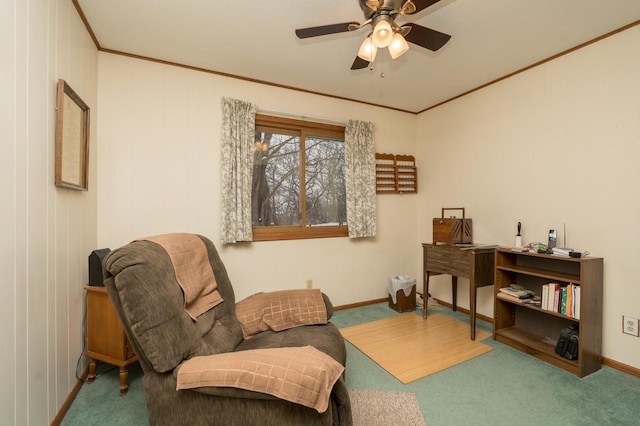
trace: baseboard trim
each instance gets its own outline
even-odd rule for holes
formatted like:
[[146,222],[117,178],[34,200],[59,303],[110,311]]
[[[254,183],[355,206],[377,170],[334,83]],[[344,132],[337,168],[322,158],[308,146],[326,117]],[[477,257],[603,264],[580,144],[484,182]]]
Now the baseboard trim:
[[[334,306],[334,311],[338,311],[348,309],[366,306],[389,301],[388,298],[382,298],[380,299],[375,299],[346,305]],[[493,324],[493,318],[488,317],[484,315],[476,313],[476,317],[485,321]],[[438,299],[435,299],[439,304],[450,309],[452,308],[452,304],[447,302],[442,301]],[[457,311],[468,315],[470,314],[469,310],[464,308],[458,307]]]
[[[493,324],[494,322],[493,318],[480,314],[476,312],[476,318],[477,318],[490,323]],[[452,304],[438,299],[435,299],[439,305],[452,309]],[[470,313],[469,309],[464,308],[458,306],[456,310],[458,312],[460,312],[464,314],[469,315]]]
[[602,364],[631,375],[640,378],[640,369],[621,363],[617,361],[606,358],[603,358]]
[[[640,378],[640,369],[636,368],[614,360],[603,357],[602,364],[612,368],[631,375]],[[365,306],[385,302],[389,299],[386,298],[382,298],[345,305],[333,307],[335,311]],[[493,318],[480,314],[476,313],[476,317],[492,324],[494,322]],[[448,302],[437,299],[435,299],[439,305],[452,309],[452,304]],[[468,315],[470,314],[469,309],[457,307],[457,311]]]
[[86,366],[81,375],[67,397],[54,418],[50,424],[50,426],[57,426],[61,425],[61,423],[83,385],[88,375],[88,366]]
[[377,299],[366,301],[351,304],[336,306],[334,306],[334,311],[336,311],[354,308],[366,306],[375,304],[385,302],[389,299],[386,298],[380,298],[382,299]]

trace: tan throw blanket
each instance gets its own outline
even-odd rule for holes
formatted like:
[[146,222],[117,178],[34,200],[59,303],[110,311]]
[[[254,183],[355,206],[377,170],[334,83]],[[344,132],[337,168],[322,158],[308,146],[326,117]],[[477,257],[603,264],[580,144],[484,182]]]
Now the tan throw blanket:
[[242,326],[244,337],[247,338],[256,334],[270,329],[276,332],[303,325],[320,324],[326,324],[328,320],[326,308],[320,289],[295,289],[291,290],[258,293],[248,297],[236,303],[236,315]]
[[312,408],[321,413],[327,410],[332,388],[344,370],[343,366],[331,357],[311,346],[295,347],[259,349],[195,357],[184,362],[180,367],[177,374],[177,390],[205,387],[234,387],[269,394],[285,400]]
[[193,320],[205,312],[222,302],[222,298],[217,290],[217,283],[208,256],[208,251],[203,241],[196,234],[174,233],[154,236],[140,239],[153,242],[161,246],[168,253],[174,268],[177,280],[184,293],[185,305],[185,310]]

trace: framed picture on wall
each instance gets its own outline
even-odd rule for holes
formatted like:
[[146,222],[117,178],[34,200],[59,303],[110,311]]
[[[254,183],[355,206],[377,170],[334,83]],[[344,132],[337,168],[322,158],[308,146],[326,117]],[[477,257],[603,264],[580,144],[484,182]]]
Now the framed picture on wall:
[[57,85],[55,152],[55,186],[78,190],[88,190],[89,131],[89,108],[75,92],[63,79],[59,79]]

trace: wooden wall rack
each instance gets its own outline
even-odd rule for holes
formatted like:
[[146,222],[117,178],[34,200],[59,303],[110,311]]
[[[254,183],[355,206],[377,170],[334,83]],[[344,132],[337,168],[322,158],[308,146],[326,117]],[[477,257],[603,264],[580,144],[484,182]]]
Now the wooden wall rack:
[[415,159],[413,156],[376,153],[376,193],[417,193],[417,170],[415,164]]

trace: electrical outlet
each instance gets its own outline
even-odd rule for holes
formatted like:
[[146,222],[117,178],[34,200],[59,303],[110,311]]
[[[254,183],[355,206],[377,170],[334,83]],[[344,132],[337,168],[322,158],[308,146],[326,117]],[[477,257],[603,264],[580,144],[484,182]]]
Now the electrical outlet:
[[[307,279],[306,282],[306,288],[308,289],[312,289],[313,287],[313,280],[311,279]],[[637,321],[636,323],[636,330],[637,328]]]
[[631,335],[637,337],[639,337],[638,318],[634,318],[627,316],[623,315],[623,333]]

